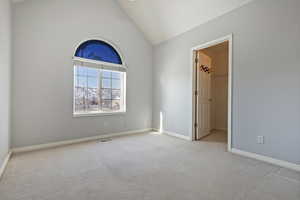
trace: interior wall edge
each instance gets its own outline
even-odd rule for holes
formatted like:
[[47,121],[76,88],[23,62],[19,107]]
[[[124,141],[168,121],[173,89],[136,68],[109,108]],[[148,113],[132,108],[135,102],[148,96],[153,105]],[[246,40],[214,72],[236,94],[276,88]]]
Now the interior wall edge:
[[8,163],[12,155],[12,153],[13,152],[9,151],[3,162],[0,166],[0,181],[4,173]]

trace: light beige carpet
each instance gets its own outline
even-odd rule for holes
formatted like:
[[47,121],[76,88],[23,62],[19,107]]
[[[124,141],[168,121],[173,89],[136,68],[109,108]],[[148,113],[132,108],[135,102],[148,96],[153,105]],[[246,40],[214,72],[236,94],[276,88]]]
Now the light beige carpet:
[[7,200],[300,200],[300,177],[299,173],[258,161],[231,154],[226,151],[226,135],[222,133],[215,133],[200,142],[190,142],[167,136],[153,133],[147,133],[139,135],[117,138],[105,143],[97,142],[90,142],[51,149],[14,155],[9,163],[6,171],[0,183],[0,200]]

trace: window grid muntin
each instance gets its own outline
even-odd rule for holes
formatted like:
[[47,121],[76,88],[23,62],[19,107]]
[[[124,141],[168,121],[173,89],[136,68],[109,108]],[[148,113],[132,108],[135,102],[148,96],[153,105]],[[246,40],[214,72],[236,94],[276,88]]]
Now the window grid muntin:
[[[101,77],[100,76],[101,81],[101,85],[103,83],[102,80],[110,80],[110,87],[103,87],[102,85],[100,89],[102,93],[102,90],[109,89],[110,91],[110,97],[112,98],[102,98],[102,94],[100,97],[102,102],[103,101],[110,101],[110,108],[113,112],[114,111],[113,106],[113,101],[119,101],[119,110],[121,110],[121,104],[120,106],[121,100],[121,85],[120,86],[120,89],[117,89],[113,88],[113,80],[117,80],[120,81],[120,84],[121,84],[121,78],[122,74],[120,74],[120,78],[115,78],[113,77],[113,73],[117,73],[115,72],[106,70],[102,70]],[[119,91],[120,94],[120,98],[113,98],[113,91]],[[110,73],[110,75],[109,77],[105,76],[103,76],[103,72],[105,72],[105,71]],[[118,73],[120,73],[119,71]],[[102,107],[102,104],[101,105]]]
[[[89,101],[89,89],[92,90],[96,89],[98,94],[97,97],[98,101],[98,108],[97,112],[101,113],[102,112],[122,112],[125,107],[125,105],[124,90],[125,90],[123,81],[125,80],[124,73],[125,72],[117,72],[106,70],[101,69],[97,69],[98,73],[98,78],[97,80],[98,84],[98,88],[92,88],[94,87],[89,88],[89,78],[96,78],[96,76],[92,76],[88,75],[88,70],[93,68],[77,65],[75,65],[75,77],[77,80],[75,83],[74,91],[76,94],[74,94],[74,101],[75,105],[74,112],[77,113],[86,113],[88,114],[94,111],[89,109],[93,109],[92,106]],[[82,89],[84,90],[83,101],[83,110],[75,109],[82,106],[80,104],[76,104],[76,97],[77,91],[76,89]],[[110,95],[111,99],[106,99],[102,98],[102,90],[104,89],[109,89],[111,93]],[[111,87],[107,88],[102,87],[102,79],[106,79],[110,80],[110,86]],[[85,87],[78,86],[79,80],[78,80],[81,76],[81,78],[86,78],[86,80]],[[113,88],[112,83],[113,85],[113,80],[118,80],[120,85],[119,84],[120,89],[117,89]],[[79,68],[85,68],[86,72],[85,75],[78,75],[78,72]],[[119,102],[119,109],[114,111],[113,106],[113,102],[115,101]],[[113,98],[113,92],[118,90],[119,94],[119,98]],[[104,106],[103,105],[104,100],[105,101],[110,101],[109,105],[109,110]],[[103,77],[102,75],[104,71],[110,72],[110,77]],[[114,73],[119,73],[119,78],[114,78],[112,74]]]
[[[79,67],[86,68],[86,75],[78,75],[78,70],[76,70],[76,76],[75,74],[77,81],[77,85],[79,82],[79,78],[84,78],[85,80],[85,86],[83,87],[76,85],[76,82],[75,84],[75,88],[78,89],[82,89],[84,90],[83,101],[84,102],[83,107],[85,112],[92,108],[92,106],[89,101],[90,101],[89,98],[90,96],[89,91],[96,89],[97,90],[97,88],[89,87],[89,78],[96,78],[96,76],[92,76],[88,75],[88,67],[80,66],[74,66],[77,68]],[[97,95],[98,103],[98,108],[99,106],[99,95]],[[97,82],[99,81],[97,78]],[[97,93],[97,91],[95,92]],[[99,94],[99,91],[98,92]],[[98,109],[99,111],[99,108]]]

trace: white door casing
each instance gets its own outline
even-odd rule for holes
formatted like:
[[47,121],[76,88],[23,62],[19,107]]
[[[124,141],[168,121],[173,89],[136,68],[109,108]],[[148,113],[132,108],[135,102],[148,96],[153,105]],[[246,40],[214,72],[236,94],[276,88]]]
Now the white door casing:
[[233,34],[230,34],[223,37],[218,38],[214,40],[206,42],[191,48],[191,69],[192,74],[190,75],[194,78],[192,78],[192,88],[191,92],[192,100],[192,119],[190,136],[191,140],[197,140],[197,129],[194,124],[198,122],[198,119],[197,114],[198,108],[197,101],[197,97],[195,94],[195,90],[197,90],[197,71],[195,65],[195,60],[198,51],[227,41],[229,42],[228,66],[228,122],[227,126],[228,140],[227,148],[230,153],[232,150],[232,84],[233,52]]

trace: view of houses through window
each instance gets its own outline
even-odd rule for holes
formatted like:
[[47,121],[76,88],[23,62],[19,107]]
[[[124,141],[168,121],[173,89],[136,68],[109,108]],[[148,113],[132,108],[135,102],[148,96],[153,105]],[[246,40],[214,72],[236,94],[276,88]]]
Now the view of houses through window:
[[82,66],[75,66],[74,69],[74,108],[75,114],[94,113],[99,113],[124,112],[124,72],[105,70],[98,68],[93,68]]

